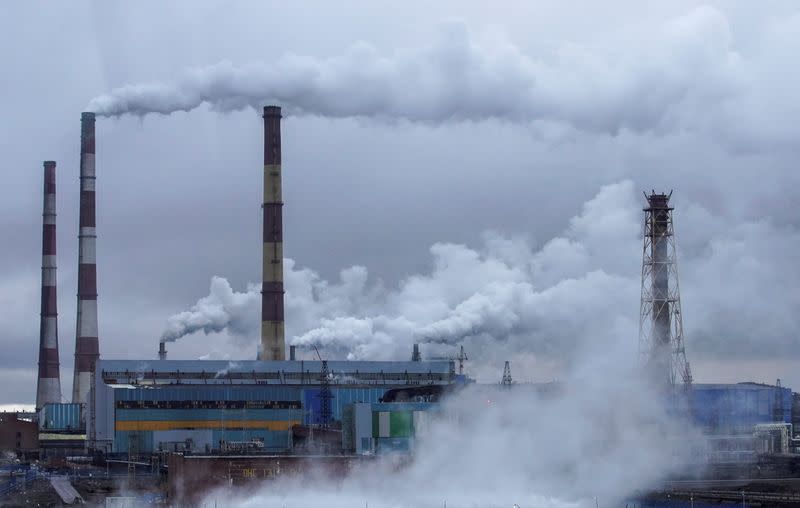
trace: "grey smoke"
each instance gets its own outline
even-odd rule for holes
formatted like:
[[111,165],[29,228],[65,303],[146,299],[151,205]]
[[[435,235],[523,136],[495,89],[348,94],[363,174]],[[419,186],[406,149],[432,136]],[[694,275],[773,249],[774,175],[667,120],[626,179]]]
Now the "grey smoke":
[[[619,309],[635,309],[638,296],[636,279],[638,223],[639,208],[631,181],[605,187],[585,208],[584,213],[593,215],[592,220],[581,215],[574,218],[564,236],[551,240],[535,253],[524,238],[507,239],[489,232],[480,251],[461,245],[443,243],[432,246],[433,265],[430,273],[411,276],[394,289],[384,288],[380,281],[371,282],[365,267],[353,267],[342,271],[338,281],[328,282],[309,269],[297,269],[292,260],[286,260],[286,320],[288,343],[300,346],[316,345],[352,359],[389,359],[407,355],[413,342],[452,345],[471,340],[481,344],[504,342],[511,348],[545,355],[574,348],[579,336],[621,331],[635,337],[635,320],[620,316]],[[244,337],[257,343],[260,302],[259,286],[251,284],[245,292],[235,292],[224,278],[213,277],[209,295],[200,299],[190,310],[172,316],[162,337],[169,341],[200,331],[207,333],[225,332],[236,338]],[[629,255],[607,254],[606,242],[631,245]],[[433,346],[431,350],[447,351]]]
[[[309,479],[284,477],[240,496],[225,489],[206,497],[208,503],[223,498],[236,507],[275,506],[294,508],[324,504],[336,508],[368,505],[377,508],[436,508],[445,505],[467,508],[510,507],[514,502],[521,507],[586,508],[595,507],[594,496],[600,506],[624,506],[625,497],[640,489],[657,488],[661,480],[675,472],[686,473],[697,456],[702,457],[702,438],[689,426],[668,416],[660,397],[648,389],[631,362],[613,360],[625,338],[606,343],[607,357],[587,356],[564,373],[566,380],[549,395],[539,393],[530,385],[518,385],[507,391],[473,385],[444,402],[438,419],[433,417],[427,429],[417,432],[413,461],[400,468],[390,459],[369,461],[340,482],[314,477],[315,489],[307,489]],[[685,453],[690,449],[698,452],[695,456]]]
[[616,133],[623,129],[638,131],[656,131],[677,126],[703,128],[706,120],[695,113],[697,105],[716,108],[744,87],[740,58],[733,46],[727,19],[711,7],[701,7],[666,24],[659,33],[622,53],[566,45],[549,54],[529,55],[498,32],[473,34],[462,23],[446,23],[432,45],[384,53],[366,42],[358,42],[338,56],[324,58],[287,54],[273,62],[238,64],[228,61],[184,71],[170,80],[125,85],[92,100],[87,109],[103,116],[162,114],[193,110],[205,104],[220,112],[259,107],[269,103],[281,104],[288,114],[341,118],[354,117],[442,124],[451,121],[505,120],[510,122],[556,124],[593,132]]
[[[329,358],[372,359],[407,358],[414,342],[424,343],[423,356],[453,354],[457,344],[465,344],[472,360],[471,370],[485,379],[497,377],[497,365],[512,357],[528,367],[534,378],[545,379],[559,371],[559,364],[568,363],[590,350],[605,356],[604,344],[623,338],[631,358],[636,356],[640,281],[642,196],[630,180],[604,186],[568,224],[562,234],[535,247],[529,239],[487,233],[480,247],[439,242],[431,247],[431,269],[408,277],[392,288],[372,279],[365,267],[356,266],[341,271],[338,280],[326,280],[308,268],[298,268],[292,259],[285,260],[286,324],[288,344],[321,347]],[[764,220],[733,225],[696,204],[686,203],[679,192],[674,196],[686,342],[690,360],[700,357],[796,358],[800,354],[793,333],[794,317],[800,301],[792,289],[798,280],[793,272],[780,277],[769,267],[790,264],[792,249],[800,240],[797,232]],[[197,332],[222,333],[255,350],[259,335],[260,297],[258,285],[252,284],[243,292],[234,291],[224,278],[213,278],[210,292],[189,310],[171,317],[164,335],[166,341]],[[742,296],[772,291],[787,297],[742,305]]]

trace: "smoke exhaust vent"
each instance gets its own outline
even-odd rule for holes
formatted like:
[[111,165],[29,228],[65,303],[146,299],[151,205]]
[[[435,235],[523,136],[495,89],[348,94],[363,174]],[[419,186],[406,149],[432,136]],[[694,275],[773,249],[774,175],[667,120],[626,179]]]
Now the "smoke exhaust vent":
[[261,340],[259,360],[285,360],[284,316],[282,209],[281,140],[280,132],[281,108],[276,106],[266,106],[263,111],[264,127],[264,172],[263,221],[262,314]]
[[79,253],[76,334],[75,362],[72,401],[78,403],[86,403],[90,387],[92,373],[99,355],[97,308],[96,232],[95,197],[95,113],[83,112],[81,117],[80,184],[79,223]]
[[36,408],[40,409],[44,404],[61,402],[60,370],[59,359],[57,319],[57,273],[56,250],[56,163],[52,161],[44,161],[43,215],[42,246],[41,307],[38,373],[37,385]]

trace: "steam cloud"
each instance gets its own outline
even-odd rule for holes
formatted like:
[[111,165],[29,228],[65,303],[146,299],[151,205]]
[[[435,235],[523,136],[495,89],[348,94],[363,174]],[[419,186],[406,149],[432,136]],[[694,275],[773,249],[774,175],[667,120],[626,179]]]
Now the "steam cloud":
[[[533,253],[525,241],[486,234],[484,251],[478,252],[461,245],[437,244],[430,249],[435,262],[430,274],[411,276],[396,291],[387,290],[379,283],[370,283],[366,268],[354,267],[341,271],[338,283],[329,283],[309,269],[296,269],[293,261],[286,260],[286,326],[291,345],[308,346],[314,344],[353,359],[389,359],[408,354],[414,342],[454,345],[469,339],[482,344],[499,341],[536,354],[569,350],[576,346],[576,338],[607,330],[636,337],[635,321],[618,318],[617,308],[636,308],[638,283],[624,274],[637,266],[638,205],[631,181],[604,188],[584,209],[586,215],[602,214],[591,221],[586,217],[575,217],[565,237],[552,240],[538,253]],[[243,293],[234,292],[226,280],[214,277],[210,293],[189,310],[170,317],[164,338],[171,341],[189,333],[229,331],[231,335],[257,337],[260,295],[256,284]],[[612,258],[596,250],[606,242],[634,245],[629,255]],[[604,228],[611,220],[624,222],[622,230],[602,235],[592,227]],[[600,314],[610,318],[598,320]]]
[[[635,356],[640,282],[642,197],[630,180],[603,187],[570,222],[565,231],[534,250],[527,238],[507,238],[488,232],[480,249],[440,242],[431,247],[432,265],[429,272],[410,276],[393,289],[371,279],[365,267],[356,266],[341,271],[337,281],[329,281],[287,259],[285,265],[287,339],[291,345],[322,347],[328,356],[355,359],[395,359],[409,356],[413,342],[424,343],[423,354],[428,357],[453,353],[455,344],[464,344],[473,362],[470,367],[473,374],[498,378],[498,365],[510,358],[532,367],[533,376],[541,380],[558,371],[560,365],[592,351],[605,355],[604,346],[622,337],[629,348],[625,355]],[[681,193],[676,194],[676,222],[687,347],[691,361],[697,355],[764,357],[768,355],[796,358],[798,354],[792,330],[798,302],[796,273],[778,274],[769,267],[791,264],[792,246],[800,243],[800,233],[765,220],[732,224],[695,204],[681,205]],[[243,344],[258,344],[260,316],[259,286],[251,283],[245,292],[236,292],[224,278],[214,277],[209,293],[189,310],[170,317],[163,340],[173,340],[196,332],[223,333]],[[742,306],[742,295],[774,291],[787,297]]]
[[244,334],[253,326],[248,321],[249,307],[254,304],[254,300],[259,294],[260,288],[254,285],[249,285],[246,293],[235,293],[226,279],[218,277],[212,277],[209,296],[200,299],[190,310],[182,312],[169,318],[166,328],[161,337],[160,342],[172,342],[187,334],[202,331],[206,334],[220,332],[228,328],[233,334]]
[[191,69],[168,81],[124,85],[92,100],[87,109],[103,116],[162,114],[193,110],[205,104],[224,112],[273,103],[281,104],[289,114],[322,116],[334,118],[355,117],[439,124],[450,121],[479,121],[492,118],[515,122],[550,122],[592,132],[615,133],[622,129],[654,131],[678,124],[701,126],[707,117],[698,117],[695,112],[700,103],[705,109],[740,91],[743,81],[739,55],[732,49],[730,29],[724,16],[711,7],[701,7],[667,24],[649,40],[622,53],[566,45],[551,55],[529,55],[498,33],[475,35],[460,23],[445,24],[434,43],[426,47],[402,49],[387,55],[368,43],[357,43],[338,56],[325,59],[289,54],[269,63],[239,65],[226,61],[210,66]]
[[[206,502],[227,498],[236,507],[264,506],[294,508],[323,505],[338,508],[368,506],[375,508],[439,508],[443,506],[464,508],[511,507],[514,503],[522,508],[594,508],[596,496],[599,506],[624,506],[624,499],[636,490],[652,488],[672,473],[687,474],[702,452],[702,439],[688,426],[667,414],[659,396],[647,389],[630,363],[612,360],[625,338],[606,344],[609,357],[585,358],[567,372],[564,384],[548,396],[537,393],[531,386],[519,385],[506,392],[473,386],[444,402],[442,419],[433,421],[427,432],[419,432],[411,464],[397,471],[393,460],[371,462],[339,483],[316,477],[310,490],[308,479],[282,479],[265,484],[259,491],[241,495],[239,490],[225,490],[208,495]],[[696,455],[686,452],[691,449],[698,451]]]

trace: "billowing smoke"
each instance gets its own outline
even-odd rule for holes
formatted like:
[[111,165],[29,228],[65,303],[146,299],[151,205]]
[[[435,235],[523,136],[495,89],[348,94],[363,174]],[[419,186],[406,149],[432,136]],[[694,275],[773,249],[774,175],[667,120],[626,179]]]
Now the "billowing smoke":
[[706,117],[697,115],[696,108],[722,102],[742,85],[739,57],[732,47],[729,26],[723,14],[705,6],[669,23],[658,33],[623,52],[565,45],[551,54],[529,55],[499,33],[473,34],[461,23],[446,24],[431,45],[383,53],[369,43],[359,42],[337,56],[323,59],[290,54],[266,63],[236,64],[228,61],[189,70],[168,81],[124,85],[92,100],[87,109],[106,116],[161,114],[192,110],[204,104],[222,112],[275,103],[282,105],[288,114],[325,116],[334,118],[355,117],[439,124],[450,121],[479,121],[491,118],[523,123],[540,122],[571,126],[584,131],[615,133],[622,129],[653,131],[679,124],[702,125]]
[[205,501],[209,504],[222,499],[237,507],[260,506],[294,508],[309,506],[392,508],[482,508],[486,507],[555,508],[593,508],[597,506],[625,506],[626,497],[641,489],[657,488],[662,480],[676,473],[691,475],[692,467],[702,455],[702,440],[683,422],[668,415],[662,398],[649,390],[633,367],[634,360],[613,362],[624,337],[606,344],[608,356],[582,359],[566,372],[563,382],[543,393],[531,385],[518,385],[507,391],[488,386],[472,386],[445,402],[438,420],[433,418],[428,428],[417,433],[412,463],[399,469],[392,459],[370,461],[341,481],[287,477],[265,483],[261,490],[243,495],[239,486],[210,494]]
[[[562,234],[533,248],[531,239],[487,233],[480,248],[439,242],[431,247],[431,267],[427,272],[409,276],[393,288],[371,278],[365,267],[352,267],[341,271],[337,280],[330,281],[287,258],[285,265],[287,343],[321,347],[329,358],[370,359],[394,359],[410,357],[412,343],[423,343],[423,357],[453,355],[463,343],[471,359],[470,372],[484,379],[498,379],[503,360],[512,358],[528,379],[549,379],[580,355],[607,355],[606,345],[622,338],[630,356],[636,356],[641,263],[642,195],[629,180],[603,187],[570,222]],[[686,341],[690,361],[702,357],[798,357],[792,326],[800,300],[793,288],[799,283],[794,272],[781,275],[770,267],[788,265],[800,233],[767,221],[731,223],[698,205],[684,202],[679,191],[675,193],[676,225]],[[259,340],[260,297],[258,284],[250,284],[244,292],[234,291],[225,279],[214,277],[209,295],[200,299],[194,307],[170,318],[163,338],[168,341],[195,332],[222,333],[254,349]],[[743,304],[743,297],[774,292],[787,297]]]
[[[414,342],[429,343],[428,354],[447,352],[447,345],[470,343],[474,351],[523,351],[530,355],[559,356],[576,349],[584,336],[598,339],[609,334],[628,337],[635,348],[638,283],[632,274],[636,275],[640,208],[631,181],[605,187],[584,208],[583,214],[573,219],[563,237],[552,239],[535,253],[524,238],[506,239],[494,234],[485,235],[483,249],[474,250],[462,245],[440,243],[431,248],[433,263],[430,273],[411,276],[394,289],[387,289],[378,281],[370,281],[366,268],[354,267],[341,271],[338,282],[328,282],[309,269],[298,269],[291,259],[285,264],[287,336],[291,345],[324,347],[330,356],[357,359],[390,359],[407,356]],[[222,332],[257,343],[260,299],[259,287],[251,284],[245,292],[236,293],[224,279],[214,277],[210,293],[189,310],[171,317],[163,337],[168,341],[199,331]],[[630,246],[626,251],[607,248],[608,244]]]
[[248,286],[247,292],[239,293],[233,291],[228,281],[220,277],[213,277],[211,281],[210,294],[199,300],[190,310],[179,313],[169,318],[166,328],[161,337],[161,342],[172,342],[186,335],[201,331],[207,334],[228,330],[234,335],[246,335],[260,319],[250,311],[250,307],[260,302],[260,288],[254,285]]

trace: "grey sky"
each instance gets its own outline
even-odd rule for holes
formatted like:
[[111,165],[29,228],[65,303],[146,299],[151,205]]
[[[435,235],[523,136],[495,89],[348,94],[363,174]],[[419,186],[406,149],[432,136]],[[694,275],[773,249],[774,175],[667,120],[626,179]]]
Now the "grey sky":
[[[640,246],[637,242],[640,189],[675,189],[687,347],[699,381],[783,378],[798,390],[800,275],[793,253],[800,247],[796,196],[800,73],[792,62],[800,47],[800,8],[791,1],[750,4],[672,2],[654,8],[637,2],[511,2],[489,9],[484,2],[345,2],[298,5],[214,2],[38,4],[34,2],[5,3],[0,16],[0,44],[5,70],[0,86],[0,148],[5,160],[0,201],[0,339],[6,353],[0,359],[1,403],[30,403],[34,396],[38,333],[42,159],[58,161],[59,319],[63,393],[69,393],[74,350],[79,116],[91,99],[127,84],[176,80],[184,71],[228,61],[236,65],[270,65],[291,53],[323,61],[342,54],[362,40],[384,55],[431,46],[454,19],[479,42],[499,34],[533,60],[553,63],[563,81],[582,68],[572,94],[561,98],[552,122],[489,120],[427,124],[353,118],[289,117],[283,122],[285,251],[299,269],[311,269],[335,286],[341,269],[363,264],[371,281],[383,280],[383,299],[400,298],[406,279],[416,274],[431,278],[433,243],[449,241],[486,254],[483,233],[491,230],[503,238],[527,237],[531,257],[543,260],[550,240],[563,237],[587,248],[589,260],[570,267],[558,256],[532,280],[546,288],[598,269],[617,277],[625,295],[603,300],[621,320],[637,319]],[[153,355],[167,319],[207,295],[213,274],[227,278],[236,292],[260,278],[261,121],[252,108],[223,114],[203,106],[186,114],[98,120],[98,272],[101,356],[133,358]],[[607,104],[593,104],[591,90],[611,83],[620,91],[633,82],[631,99],[615,104],[634,116],[643,110],[661,120],[649,128],[609,134],[584,127],[609,112]],[[253,356],[254,341],[201,334],[171,345],[174,356],[197,357],[207,353]],[[478,372],[499,376],[505,355],[532,355],[523,332],[491,350],[481,338],[471,338]],[[355,317],[396,316],[398,308],[367,303],[333,306],[320,302],[308,316],[296,315],[298,335],[349,309]],[[616,191],[607,222],[587,231],[569,223],[610,184]],[[533,380],[557,374],[546,355],[516,377]],[[647,73],[668,77],[667,99],[647,93]],[[602,338],[628,328],[610,317],[596,335]],[[598,84],[584,73],[599,62],[612,68]],[[600,305],[583,310],[608,316],[609,310]],[[566,338],[554,356],[566,356]],[[665,29],[673,44],[661,45]]]

